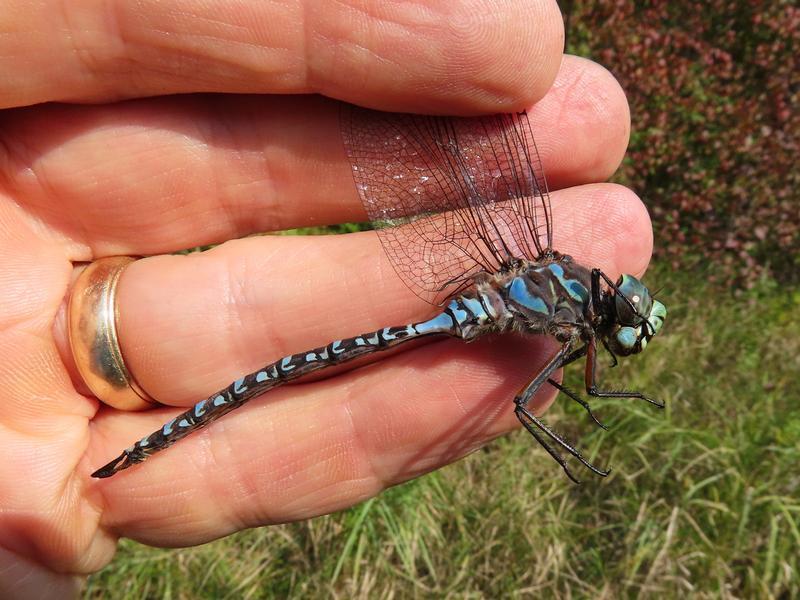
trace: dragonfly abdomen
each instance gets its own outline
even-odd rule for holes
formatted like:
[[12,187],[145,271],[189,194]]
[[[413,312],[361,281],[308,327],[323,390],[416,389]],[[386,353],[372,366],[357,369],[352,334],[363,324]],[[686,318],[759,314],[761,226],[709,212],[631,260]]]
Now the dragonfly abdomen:
[[472,298],[459,297],[451,302],[445,311],[426,321],[395,327],[388,327],[353,337],[334,341],[324,346],[286,356],[237,380],[169,421],[163,427],[143,438],[127,449],[117,458],[93,473],[92,477],[105,478],[145,460],[151,455],[170,446],[187,435],[204,427],[253,398],[285,383],[321,369],[349,361],[366,354],[385,350],[405,342],[425,336],[446,334],[458,337],[475,336],[474,329],[485,324],[491,317],[481,302]]

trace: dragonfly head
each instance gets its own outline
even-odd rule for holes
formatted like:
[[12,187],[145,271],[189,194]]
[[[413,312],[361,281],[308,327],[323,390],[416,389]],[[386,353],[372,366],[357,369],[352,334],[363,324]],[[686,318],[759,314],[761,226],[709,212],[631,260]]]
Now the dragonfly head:
[[609,347],[613,353],[622,356],[626,356],[638,353],[645,349],[650,339],[658,333],[662,326],[666,315],[666,307],[660,302],[654,299],[647,288],[641,281],[631,275],[622,275],[616,283],[617,290],[612,297],[612,304],[614,316],[611,320],[613,325],[607,339]]

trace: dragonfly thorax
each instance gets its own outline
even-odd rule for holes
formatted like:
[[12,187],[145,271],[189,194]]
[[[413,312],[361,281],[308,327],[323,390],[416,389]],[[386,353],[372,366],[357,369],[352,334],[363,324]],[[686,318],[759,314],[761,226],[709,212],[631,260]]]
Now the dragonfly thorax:
[[520,261],[516,268],[497,276],[493,285],[498,294],[503,298],[508,317],[507,323],[513,328],[522,332],[552,335],[561,342],[583,337],[584,331],[592,328],[587,318],[591,298],[589,270],[573,261],[570,256],[553,253],[536,261]]
[[604,333],[605,339],[611,351],[617,355],[626,356],[638,353],[645,349],[650,339],[659,332],[666,316],[666,307],[652,297],[646,286],[634,276],[625,274],[620,277],[616,284],[616,290],[606,295],[603,310],[605,319],[609,325]]

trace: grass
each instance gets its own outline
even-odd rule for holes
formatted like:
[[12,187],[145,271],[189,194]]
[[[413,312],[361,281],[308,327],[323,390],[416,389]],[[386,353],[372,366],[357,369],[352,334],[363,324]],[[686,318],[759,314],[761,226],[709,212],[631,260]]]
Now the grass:
[[[593,401],[593,406],[612,431],[592,430],[581,408],[562,400],[547,416],[601,464],[610,463],[615,469],[609,479],[573,486],[523,431],[507,436],[453,466],[391,490],[348,511],[302,523],[247,531],[204,546],[181,550],[158,550],[124,540],[114,563],[90,579],[85,598],[214,598],[447,596],[474,597],[509,595],[608,598],[632,596],[754,597],[791,598],[800,596],[800,378],[800,291],[782,289],[765,280],[738,298],[713,288],[694,277],[657,268],[647,279],[667,288],[661,295],[670,310],[664,331],[645,353],[603,373],[605,382],[648,391],[668,403],[663,412],[636,401]],[[572,369],[567,382],[579,389],[579,369]]]

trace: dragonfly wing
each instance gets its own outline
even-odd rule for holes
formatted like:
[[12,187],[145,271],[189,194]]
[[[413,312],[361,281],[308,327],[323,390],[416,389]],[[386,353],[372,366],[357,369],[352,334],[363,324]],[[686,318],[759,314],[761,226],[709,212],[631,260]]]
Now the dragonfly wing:
[[413,291],[429,302],[440,303],[480,271],[495,272],[519,258],[535,259],[551,247],[552,229],[549,195],[527,113],[507,114],[473,118],[455,118],[379,112],[352,106],[344,106],[341,117],[343,141],[359,196],[397,272]]

